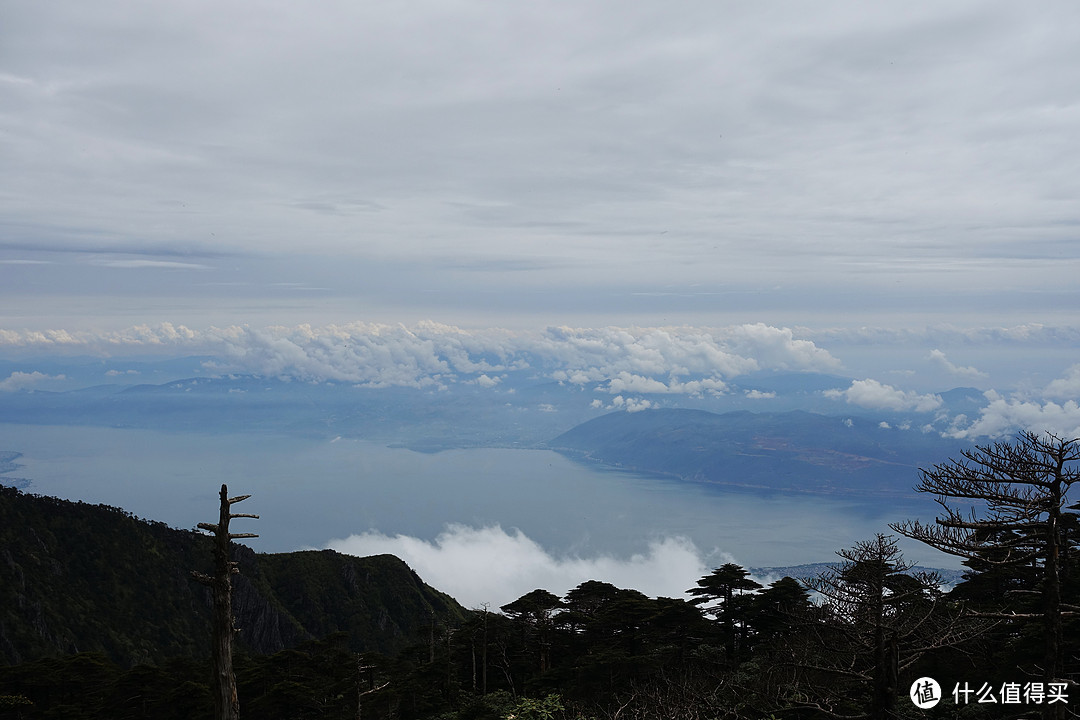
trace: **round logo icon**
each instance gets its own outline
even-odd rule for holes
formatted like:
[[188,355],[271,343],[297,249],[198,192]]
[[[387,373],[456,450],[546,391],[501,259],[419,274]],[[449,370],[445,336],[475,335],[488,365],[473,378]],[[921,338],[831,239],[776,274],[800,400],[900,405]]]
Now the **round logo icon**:
[[941,688],[937,681],[929,677],[922,677],[915,681],[910,688],[910,697],[914,705],[920,709],[930,709],[937,705],[941,699]]

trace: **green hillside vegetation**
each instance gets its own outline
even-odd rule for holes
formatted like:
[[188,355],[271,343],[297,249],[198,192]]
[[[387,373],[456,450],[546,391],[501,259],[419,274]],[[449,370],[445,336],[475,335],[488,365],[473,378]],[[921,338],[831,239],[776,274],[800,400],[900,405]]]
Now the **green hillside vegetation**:
[[[191,569],[209,573],[212,555],[209,537],[139,519],[120,509],[30,495],[0,486],[0,659],[9,664],[82,652],[98,653],[123,667],[160,662],[170,657],[203,655],[209,651],[209,592],[189,578]],[[234,607],[242,645],[257,653],[272,653],[333,632],[344,632],[352,650],[398,652],[430,618],[459,622],[467,614],[455,601],[425,585],[405,563],[390,555],[354,559],[329,550],[261,555],[242,545],[234,545],[234,559],[240,562],[241,574],[236,577]]]

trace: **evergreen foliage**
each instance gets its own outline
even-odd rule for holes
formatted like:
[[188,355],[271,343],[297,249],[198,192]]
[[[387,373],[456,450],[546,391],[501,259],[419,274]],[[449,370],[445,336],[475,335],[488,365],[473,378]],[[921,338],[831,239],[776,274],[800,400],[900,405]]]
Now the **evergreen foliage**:
[[[1076,584],[1074,567],[1077,515],[1066,511],[1069,489],[1080,480],[1080,439],[1065,439],[1050,433],[1023,432],[1012,442],[998,442],[961,453],[961,457],[922,471],[918,491],[935,495],[943,512],[932,525],[915,522],[893,523],[894,530],[964,559],[970,568],[982,574],[969,577],[963,592],[985,603],[992,598],[1000,607],[981,613],[1004,620],[1026,636],[1030,631],[1024,621],[1042,623],[1042,662],[1031,661],[1028,672],[1040,675],[1045,685],[1066,679],[1065,623],[1080,618],[1080,607],[1065,593]],[[1041,715],[1049,720],[1064,718],[1064,708],[1047,706]]]
[[[210,598],[208,590],[189,579],[189,570],[210,572],[211,539],[196,532],[173,529],[162,523],[143,521],[118,508],[29,495],[12,488],[0,487],[0,661],[7,664],[94,651],[125,667],[160,662],[175,656],[199,657],[209,653]],[[406,645],[419,627],[428,625],[432,616],[458,623],[466,613],[455,601],[425,585],[405,563],[390,555],[355,559],[332,551],[264,554],[233,544],[234,559],[240,563],[241,574],[235,576],[234,607],[241,644],[259,653],[271,653],[335,631],[344,631],[354,651],[396,652]]]

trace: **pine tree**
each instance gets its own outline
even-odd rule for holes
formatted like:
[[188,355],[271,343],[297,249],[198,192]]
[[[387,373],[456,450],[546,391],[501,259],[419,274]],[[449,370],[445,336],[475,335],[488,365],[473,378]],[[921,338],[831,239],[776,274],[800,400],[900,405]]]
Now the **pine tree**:
[[729,661],[735,662],[747,643],[748,618],[752,613],[752,601],[748,593],[761,589],[761,585],[749,577],[749,572],[737,564],[727,563],[697,581],[697,586],[688,590],[695,598],[692,602],[702,607],[705,612],[713,615],[723,628],[723,640]]
[[[1043,683],[1062,682],[1063,673],[1062,618],[1076,615],[1080,608],[1062,603],[1062,575],[1070,560],[1070,546],[1077,541],[1068,529],[1075,524],[1065,511],[1069,488],[1080,479],[1080,439],[1067,440],[1050,433],[1023,432],[1012,442],[999,442],[962,452],[962,460],[952,460],[922,472],[918,491],[933,494],[944,512],[933,525],[910,521],[891,525],[896,531],[979,566],[1007,568],[1019,573],[1025,568],[1035,568],[1042,608],[1035,612],[1019,612],[1006,606],[993,615],[1011,620],[1026,619],[1043,621]],[[1063,717],[1061,703],[1043,707],[1045,718]]]
[[833,715],[860,711],[874,720],[896,717],[900,674],[913,667],[925,654],[941,648],[955,647],[978,635],[981,628],[961,618],[943,597],[940,577],[934,573],[913,573],[911,564],[902,557],[895,537],[880,534],[837,553],[844,562],[805,583],[821,598],[818,606],[807,618],[803,634],[792,646],[796,669],[794,685],[807,689],[804,695],[794,700],[797,704]]
[[537,589],[500,608],[513,621],[523,629],[526,643],[535,646],[537,653],[537,667],[540,674],[545,673],[551,666],[551,650],[555,625],[554,615],[563,608],[563,603],[557,596],[543,589]]

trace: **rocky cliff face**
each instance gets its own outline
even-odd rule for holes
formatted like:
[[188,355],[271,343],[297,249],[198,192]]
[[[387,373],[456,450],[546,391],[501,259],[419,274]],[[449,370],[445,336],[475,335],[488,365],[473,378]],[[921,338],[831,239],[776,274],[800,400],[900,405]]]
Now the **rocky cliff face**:
[[[156,662],[175,655],[197,656],[209,653],[211,599],[208,589],[190,579],[190,570],[210,572],[211,552],[208,537],[140,520],[119,509],[27,495],[12,488],[0,487],[0,663],[15,664],[36,658],[98,650],[122,665]],[[346,632],[351,649],[391,652],[404,646],[420,630],[436,619],[461,618],[466,612],[455,601],[425,585],[404,563],[395,557],[353,558],[330,551],[264,555],[235,544],[234,554],[242,574],[235,576],[233,605],[242,644],[255,653],[271,653],[335,632]]]

